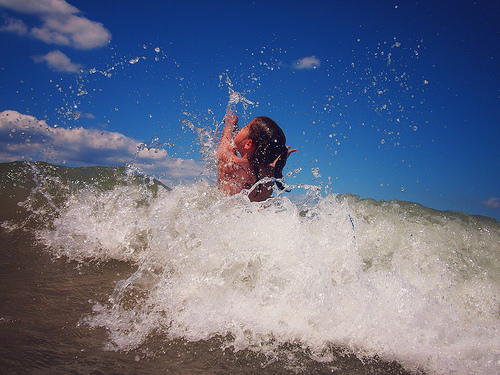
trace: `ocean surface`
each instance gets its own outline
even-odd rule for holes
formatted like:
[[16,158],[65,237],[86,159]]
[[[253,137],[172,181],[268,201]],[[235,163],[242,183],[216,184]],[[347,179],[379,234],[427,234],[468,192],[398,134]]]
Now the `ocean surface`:
[[351,195],[321,194],[315,187],[304,187],[306,199],[297,203],[285,194],[260,204],[249,202],[244,193],[228,198],[221,197],[212,183],[201,180],[189,185],[167,186],[122,168],[71,168],[42,163],[19,162],[0,164],[0,254],[0,370],[6,374],[258,374],[500,374],[500,223],[494,219],[433,210],[414,203],[397,201],[379,202]]

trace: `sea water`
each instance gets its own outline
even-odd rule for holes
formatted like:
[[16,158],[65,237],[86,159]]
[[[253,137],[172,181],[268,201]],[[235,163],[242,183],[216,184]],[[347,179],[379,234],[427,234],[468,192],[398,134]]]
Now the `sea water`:
[[[157,182],[128,174],[121,169],[68,168],[38,163],[2,164],[1,196],[5,209],[2,215],[4,298],[0,327],[5,337],[18,336],[13,334],[31,313],[12,308],[19,301],[43,309],[30,298],[43,301],[56,289],[59,302],[77,293],[77,302],[58,303],[49,307],[64,327],[78,337],[77,354],[67,354],[66,362],[93,350],[93,358],[73,371],[103,366],[111,353],[151,364],[162,372],[147,368],[149,373],[184,372],[191,366],[204,373],[281,372],[286,373],[382,373],[423,372],[430,374],[494,374],[500,371],[500,224],[494,219],[433,210],[414,203],[397,201],[379,202],[350,195],[323,194],[317,187],[302,187],[306,198],[299,202],[282,193],[263,203],[251,203],[244,192],[231,197],[222,197],[212,183],[201,180],[193,184],[164,187]],[[51,289],[14,292],[16,276],[23,268],[14,262],[13,237],[25,256],[49,257],[43,272],[35,268],[25,274],[51,275]],[[4,348],[5,367],[20,371],[28,365],[15,361],[16,354]],[[354,357],[360,364],[351,372],[347,370]],[[204,353],[201,369],[192,364]],[[51,368],[42,362],[37,370]],[[372,361],[383,363],[369,368]],[[36,337],[52,337],[47,332]],[[402,366],[388,368],[384,363]],[[141,372],[131,365],[130,372]]]

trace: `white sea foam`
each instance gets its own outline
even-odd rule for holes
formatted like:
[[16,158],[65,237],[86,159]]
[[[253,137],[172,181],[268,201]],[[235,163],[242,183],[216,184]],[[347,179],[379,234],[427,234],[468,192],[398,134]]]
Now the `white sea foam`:
[[198,341],[219,335],[226,338],[225,344],[237,350],[247,348],[268,353],[277,350],[278,343],[293,342],[309,348],[317,358],[327,360],[329,347],[341,347],[358,354],[398,361],[409,369],[422,369],[430,373],[478,374],[495,373],[500,370],[499,305],[500,286],[499,273],[500,228],[497,222],[429,210],[414,204],[399,202],[379,203],[354,197],[329,195],[313,203],[297,204],[283,196],[261,204],[251,203],[242,195],[222,199],[213,186],[200,182],[190,186],[177,186],[172,191],[160,190],[155,198],[139,188],[119,187],[105,193],[88,190],[73,195],[51,229],[40,232],[40,239],[56,253],[78,261],[117,259],[135,263],[137,271],[117,284],[107,304],[94,304],[92,313],[83,320],[88,325],[106,327],[109,331],[109,347],[120,351],[138,347],[151,335]]

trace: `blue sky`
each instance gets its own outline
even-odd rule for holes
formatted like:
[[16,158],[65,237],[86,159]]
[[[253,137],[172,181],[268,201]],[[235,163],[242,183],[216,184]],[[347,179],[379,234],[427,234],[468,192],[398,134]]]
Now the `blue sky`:
[[[287,183],[330,183],[331,192],[350,193],[379,200],[402,199],[442,210],[455,210],[500,218],[500,154],[497,147],[500,134],[499,2],[491,1],[124,1],[0,0],[0,127],[0,160],[35,159],[70,165],[131,163],[146,170],[187,179],[200,174],[203,168],[196,132],[186,125],[186,119],[200,129],[213,130],[222,118],[229,100],[228,84],[254,104],[235,106],[243,124],[258,115],[272,116],[284,129],[290,145],[299,149],[287,163],[287,172],[302,168]],[[143,142],[158,149],[143,148],[137,155],[137,144]]]

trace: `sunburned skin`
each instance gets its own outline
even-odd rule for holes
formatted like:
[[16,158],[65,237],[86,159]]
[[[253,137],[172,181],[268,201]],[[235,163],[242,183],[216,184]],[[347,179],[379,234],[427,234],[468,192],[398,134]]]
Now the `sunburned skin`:
[[[223,130],[221,141],[217,150],[218,166],[218,188],[226,195],[233,195],[238,193],[245,189],[250,189],[257,181],[256,177],[250,165],[248,158],[253,149],[253,144],[252,140],[248,138],[248,127],[251,123],[237,133],[233,141],[232,137],[233,129],[237,128],[238,117],[231,113],[225,119],[225,126]],[[271,181],[262,185],[260,191],[254,190],[249,193],[249,199],[252,201],[262,201],[267,199],[271,196],[273,182]],[[265,168],[265,170],[261,170],[261,176],[266,177],[272,177],[272,168]]]
[[[249,130],[254,120],[238,132],[233,141],[233,131],[237,130],[238,117],[230,111],[224,119],[225,124],[220,143],[217,149],[218,171],[218,188],[226,195],[234,195],[244,190],[248,190],[257,182],[257,178],[251,165],[249,159],[255,149],[255,144],[249,137]],[[277,160],[269,165],[259,166],[258,172],[261,180],[270,177],[269,181],[261,184],[256,188],[249,192],[248,196],[250,200],[258,202],[265,200],[272,196],[274,182],[272,178],[274,175],[274,166]],[[288,155],[296,150],[289,150]]]

